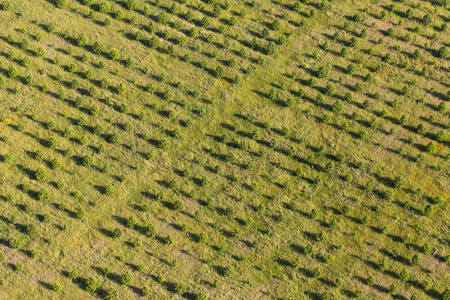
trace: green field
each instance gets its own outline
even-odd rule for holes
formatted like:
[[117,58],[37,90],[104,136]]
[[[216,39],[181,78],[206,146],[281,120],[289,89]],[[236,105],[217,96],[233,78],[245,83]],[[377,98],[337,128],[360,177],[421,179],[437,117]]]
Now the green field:
[[0,0],[0,299],[352,299],[450,299],[450,1],[446,0],[253,0]]

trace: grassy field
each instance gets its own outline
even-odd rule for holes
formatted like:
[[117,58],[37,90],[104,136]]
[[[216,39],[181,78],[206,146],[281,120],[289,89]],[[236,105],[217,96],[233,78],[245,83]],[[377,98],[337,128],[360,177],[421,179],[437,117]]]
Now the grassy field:
[[0,0],[0,295],[0,299],[350,299],[450,299],[450,2],[442,0],[365,1],[269,0],[240,1],[234,0],[102,0]]

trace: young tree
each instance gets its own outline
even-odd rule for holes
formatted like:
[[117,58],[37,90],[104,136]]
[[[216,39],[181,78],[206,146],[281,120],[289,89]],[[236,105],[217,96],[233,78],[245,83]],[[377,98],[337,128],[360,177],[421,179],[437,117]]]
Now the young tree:
[[55,3],[58,8],[64,8],[67,4],[67,0],[56,0]]
[[77,41],[78,46],[82,47],[86,46],[89,42],[89,40],[87,36],[83,33],[78,36]]

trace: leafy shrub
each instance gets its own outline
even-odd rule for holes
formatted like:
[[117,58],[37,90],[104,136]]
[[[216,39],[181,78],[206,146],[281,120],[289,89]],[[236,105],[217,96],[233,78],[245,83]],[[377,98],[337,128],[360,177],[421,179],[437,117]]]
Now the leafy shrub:
[[21,244],[19,239],[15,238],[11,238],[13,239],[9,239],[8,243],[11,248],[16,249],[20,248]]
[[431,15],[429,14],[427,14],[423,16],[422,20],[422,24],[426,26],[429,26],[432,22],[433,20]]
[[277,19],[273,21],[270,27],[271,27],[272,30],[277,31],[281,29],[281,22]]
[[222,66],[218,66],[215,71],[215,77],[220,78],[222,78],[224,75],[224,70]]
[[55,3],[58,8],[64,8],[67,4],[67,0],[56,0]]
[[116,238],[120,238],[122,236],[122,232],[119,228],[115,228],[113,231],[113,237]]
[[117,20],[121,20],[123,19],[125,15],[123,11],[119,9],[119,10],[116,11],[114,15],[114,18]]
[[70,73],[74,73],[78,71],[78,65],[75,63],[71,63],[68,67],[68,69]]
[[56,158],[51,161],[51,165],[52,169],[57,169],[61,168],[62,165],[60,161]]
[[181,295],[185,294],[187,290],[187,285],[183,282],[182,281],[178,282],[175,286],[175,292],[180,295]]
[[151,224],[149,224],[148,226],[147,224],[146,230],[145,232],[148,237],[155,237],[157,233],[157,229],[155,225]]
[[159,47],[159,39],[155,36],[153,36],[149,41],[149,46],[154,49],[160,48]]
[[[202,293],[197,294],[196,298],[194,299],[197,300],[207,300],[207,296],[206,294],[202,292]],[[446,300],[448,299],[443,299]]]
[[126,9],[130,10],[134,10],[135,9],[137,5],[136,0],[126,0],[125,5]]
[[340,112],[343,110],[343,102],[341,100],[338,100],[333,104],[332,108],[333,112],[339,113]]
[[442,46],[438,51],[438,57],[441,58],[445,58],[449,57],[450,53],[449,49],[445,46]]
[[117,291],[115,289],[111,288],[107,290],[105,295],[104,295],[103,299],[108,300],[116,300],[118,297]]
[[40,180],[39,181],[44,179],[47,175],[47,173],[45,169],[40,167],[41,168],[38,168],[35,172],[35,176],[36,180]]
[[96,54],[102,54],[104,50],[104,47],[102,43],[98,41],[95,41],[92,47],[92,52]]
[[143,297],[147,297],[151,296],[151,290],[148,286],[144,286],[141,292],[141,293]]
[[422,251],[423,253],[429,255],[427,254],[431,254],[433,250],[430,244],[427,243],[422,246]]
[[180,212],[184,210],[184,205],[182,201],[178,200],[174,202],[172,206],[173,208],[173,210],[177,211],[181,211]]
[[5,11],[7,11],[11,9],[11,5],[9,1],[8,0],[4,0],[2,4],[1,5],[1,9]]
[[113,186],[110,184],[106,186],[105,191],[105,195],[110,196],[114,194],[115,190],[114,186]]
[[93,293],[95,293],[99,287],[100,285],[99,281],[95,279],[92,277],[91,277],[87,279],[85,287],[86,291]]
[[132,68],[130,67],[134,66],[134,60],[130,57],[125,61],[125,66],[128,68]]
[[127,286],[131,284],[132,280],[132,274],[129,272],[124,273],[121,277],[121,283],[122,285],[126,285]]
[[137,225],[137,221],[135,217],[136,216],[131,215],[127,220],[127,227],[128,227],[132,229]]
[[89,42],[89,40],[87,36],[83,33],[79,35],[77,39],[77,43],[79,47],[83,47],[87,45]]
[[7,71],[7,74],[9,78],[14,78],[18,76],[19,75],[18,71],[14,66],[10,66]]
[[120,54],[118,50],[114,48],[113,47],[110,51],[109,55],[110,59],[115,60],[117,60],[120,56]]
[[418,253],[414,254],[411,260],[411,263],[416,266],[420,266],[420,258],[418,254],[416,254]]
[[11,154],[8,153],[4,155],[3,158],[3,162],[7,163],[11,163],[13,160],[13,158]]
[[86,213],[82,208],[78,208],[76,212],[76,215],[77,219],[81,219],[80,220],[84,218],[86,214]]
[[435,153],[437,151],[437,147],[435,142],[432,141],[430,142],[426,145],[426,152],[431,153]]
[[317,74],[318,78],[328,78],[330,72],[328,68],[324,66],[323,66],[319,68]]
[[317,233],[315,239],[316,237],[316,240],[320,242],[325,241],[327,240],[327,236],[325,232],[323,231],[319,231],[321,232]]
[[165,239],[165,243],[169,245],[173,244],[175,242],[174,237],[170,234],[168,234]]
[[90,167],[92,166],[94,162],[94,158],[92,156],[88,155],[86,155],[83,159],[83,165],[86,167]]

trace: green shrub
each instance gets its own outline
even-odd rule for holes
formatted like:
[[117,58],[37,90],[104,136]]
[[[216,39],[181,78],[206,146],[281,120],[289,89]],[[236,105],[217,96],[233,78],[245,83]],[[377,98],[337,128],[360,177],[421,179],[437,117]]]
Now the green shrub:
[[62,165],[60,161],[56,158],[51,161],[51,165],[52,169],[57,169],[61,168]]
[[438,51],[438,57],[441,58],[445,58],[449,57],[450,53],[449,49],[445,46],[442,46]]
[[104,47],[102,43],[98,41],[95,41],[92,47],[92,52],[96,54],[102,54],[104,50]]
[[343,110],[343,102],[341,100],[338,100],[333,104],[332,108],[333,112],[339,113],[340,112]]
[[336,93],[336,87],[334,85],[330,84],[326,86],[325,91],[325,95],[331,97],[333,97]]
[[131,215],[127,220],[127,228],[128,226],[131,230],[132,229],[137,225],[137,221],[135,216],[133,215]]
[[36,180],[42,181],[41,180],[45,179],[46,175],[47,177],[47,173],[46,169],[39,167],[41,168],[38,168],[35,172],[35,176]]
[[426,26],[429,26],[432,22],[433,20],[431,15],[429,14],[427,14],[423,16],[422,20],[422,24]]
[[222,78],[224,75],[224,68],[222,66],[218,66],[215,71],[215,76],[218,78]]
[[347,47],[346,49],[345,47],[341,49],[340,54],[341,56],[345,58],[346,57],[347,57],[349,53]]
[[80,220],[84,218],[86,214],[86,213],[82,208],[78,208],[76,212],[76,215],[77,219],[81,219]]
[[148,226],[147,224],[146,230],[145,232],[148,237],[155,237],[157,233],[157,229],[155,225],[151,224],[149,224]]
[[125,66],[128,68],[132,68],[130,67],[134,66],[134,60],[130,57],[125,61]]
[[318,70],[317,74],[318,78],[328,78],[328,77],[330,73],[329,69],[327,67],[323,66],[321,66]]
[[87,279],[85,287],[86,291],[93,293],[95,293],[99,287],[100,285],[99,281],[95,279],[92,277],[91,277]]
[[87,45],[89,42],[89,40],[87,36],[83,33],[79,35],[77,39],[77,43],[79,47],[83,47]]
[[197,294],[196,298],[194,299],[197,300],[206,300],[208,299],[206,294],[202,292],[202,293]]
[[149,46],[154,49],[160,48],[159,47],[159,39],[155,36],[153,36],[149,41]]
[[173,210],[177,211],[181,211],[180,212],[184,210],[184,205],[182,201],[178,200],[176,201],[172,204],[172,206]]
[[8,0],[4,0],[1,5],[2,10],[7,11],[11,9],[11,5],[9,1]]
[[355,84],[353,88],[354,91],[359,93],[362,92],[363,88],[363,85],[362,84],[358,82],[358,83]]
[[123,19],[125,15],[123,11],[119,9],[119,10],[116,11],[114,15],[114,18],[117,20],[121,20]]
[[114,186],[113,186],[110,184],[106,186],[105,191],[105,195],[110,196],[114,194],[115,190]]
[[20,248],[21,244],[19,239],[15,238],[11,238],[13,239],[9,239],[8,243],[11,248],[16,249]]
[[175,292],[180,295],[182,295],[186,293],[187,289],[187,285],[185,283],[180,281],[181,282],[178,282],[175,286]]
[[71,63],[68,67],[68,69],[70,73],[74,73],[78,71],[78,65],[75,63]]
[[268,55],[271,55],[275,53],[277,49],[276,45],[274,41],[270,41],[267,45],[265,49],[265,53]]
[[64,8],[67,4],[67,0],[56,0],[55,3],[58,8]]
[[121,277],[121,284],[124,285],[129,286],[131,284],[132,280],[132,274],[129,272],[124,273]]
[[175,242],[174,237],[170,234],[168,234],[165,239],[165,243],[169,245],[173,244]]
[[31,66],[32,62],[30,58],[27,56],[25,57],[24,58],[21,63],[23,65],[21,66],[27,67]]
[[37,232],[37,228],[35,224],[30,224],[28,225],[27,225],[26,229],[26,233],[31,236],[35,235]]
[[19,272],[22,272],[24,269],[23,265],[21,263],[17,263],[15,266],[15,270]]
[[92,166],[94,162],[94,158],[92,156],[88,155],[86,155],[83,159],[83,165],[86,167],[90,167]]
[[113,47],[110,51],[109,55],[110,59],[115,60],[117,60],[120,56],[120,54],[118,50],[114,48]]
[[113,231],[113,237],[116,238],[120,238],[122,236],[122,232],[119,228],[115,228]]
[[431,254],[433,250],[430,244],[427,243],[422,246],[422,251],[423,253],[429,255],[427,254]]
[[13,160],[13,158],[11,154],[8,153],[4,155],[3,158],[3,162],[7,163],[11,163]]
[[420,258],[418,254],[417,253],[413,255],[411,260],[411,264],[415,265],[416,266],[420,266]]
[[108,300],[114,300],[118,299],[118,294],[116,290],[112,288],[111,288],[107,290],[105,295],[104,295],[103,299]]
[[441,299],[444,300],[450,300],[450,289],[447,288],[442,294]]
[[130,10],[134,10],[135,9],[137,5],[136,0],[126,0],[125,3],[126,9]]
[[435,142],[432,141],[430,142],[426,145],[426,152],[431,153],[435,153],[437,150],[437,146]]
[[426,216],[431,216],[431,215],[433,212],[433,207],[429,204],[425,206],[423,214]]
[[327,239],[327,234],[323,231],[319,231],[321,232],[317,233],[315,237],[317,241],[322,242],[322,241],[326,241]]
[[281,22],[278,19],[274,20],[271,24],[271,26],[270,26],[272,30],[277,31],[281,29]]
[[403,269],[400,273],[400,279],[403,281],[408,281],[409,277],[409,272],[405,269]]
[[18,70],[13,66],[10,66],[7,71],[7,74],[9,78],[14,78],[18,76],[19,74]]

